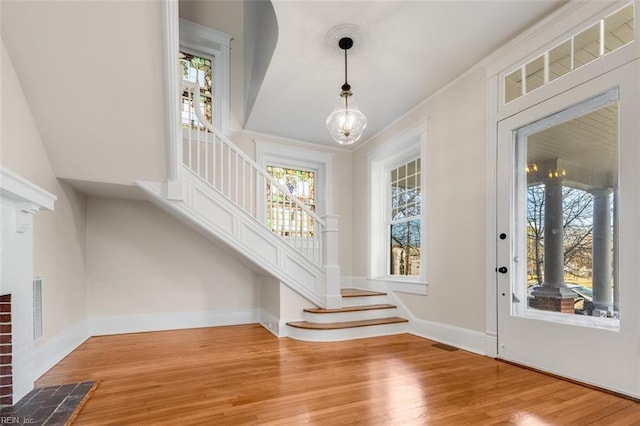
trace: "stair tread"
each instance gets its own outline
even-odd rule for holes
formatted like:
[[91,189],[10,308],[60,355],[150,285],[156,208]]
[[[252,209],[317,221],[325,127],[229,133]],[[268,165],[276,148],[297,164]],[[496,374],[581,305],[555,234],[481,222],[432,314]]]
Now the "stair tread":
[[350,306],[339,308],[323,309],[325,308],[312,308],[304,309],[304,312],[319,314],[341,313],[348,312],[353,312],[373,310],[389,309],[393,309],[398,307],[396,305],[386,304],[371,304],[373,305]]
[[382,325],[408,322],[408,320],[400,317],[388,317],[388,318],[354,321],[327,323],[316,323],[304,321],[292,322],[287,323],[287,325],[298,328],[314,330],[331,330],[360,327]]
[[342,288],[341,293],[342,297],[353,297],[376,296],[384,296],[388,294],[386,293],[373,291],[351,288]]

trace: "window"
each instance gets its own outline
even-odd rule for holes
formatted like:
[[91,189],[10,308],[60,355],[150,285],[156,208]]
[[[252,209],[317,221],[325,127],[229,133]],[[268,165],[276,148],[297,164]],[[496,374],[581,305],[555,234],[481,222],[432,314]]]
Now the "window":
[[[333,154],[319,150],[288,144],[282,144],[264,141],[256,139],[255,143],[256,151],[256,162],[277,179],[281,179],[290,171],[298,182],[302,182],[302,186],[298,186],[293,194],[299,198],[320,217],[326,214],[333,213],[330,193],[332,186],[333,169],[332,168]],[[267,223],[270,212],[266,203],[258,202],[259,208],[258,215],[262,223]],[[259,186],[257,195],[259,200],[268,200],[265,184]],[[310,228],[308,232],[314,232],[315,237],[320,237],[319,230]],[[281,182],[286,187],[286,178]]]
[[[609,92],[568,108],[518,129],[516,152],[520,161],[516,166],[519,178],[516,204],[521,206],[518,229],[519,250],[526,262],[520,271],[521,282],[515,292],[526,297],[528,311],[554,311],[615,320],[619,317],[618,298],[618,251],[615,237],[618,233],[619,175],[619,95],[616,88]],[[557,309],[548,302],[548,293],[543,293],[550,288],[565,292],[562,299],[569,305]],[[599,123],[595,131],[593,123]]]
[[521,66],[504,77],[503,85],[504,89],[504,103],[506,104],[525,95],[546,84],[626,45],[635,41],[634,4],[630,3],[617,11],[607,16],[546,52],[542,55]]
[[416,294],[427,294],[426,270],[426,231],[424,219],[426,198],[423,192],[425,185],[425,175],[423,171],[424,154],[423,149],[427,143],[427,120],[418,122],[401,133],[376,147],[368,153],[368,180],[369,184],[368,221],[369,225],[367,267],[368,271],[367,280],[385,285],[388,290]]
[[[180,39],[179,58],[183,79],[198,83],[201,91],[200,100],[203,106],[203,112],[206,119],[211,122],[214,127],[226,134],[228,130],[229,112],[229,58],[231,36],[226,34],[184,19],[180,19]],[[190,122],[190,101],[187,94],[183,92],[182,99],[182,125],[196,127],[196,123]]]
[[[213,75],[212,71],[213,65],[213,59],[198,56],[185,52],[180,51],[179,54],[179,59],[182,71],[182,79],[197,83],[200,89],[200,101],[203,108],[203,114],[208,122],[213,123],[213,92],[212,85]],[[189,92],[185,90],[182,94],[182,125],[194,128],[200,127],[198,124],[194,115],[190,114],[191,102]]]
[[421,248],[421,162],[420,158],[416,158],[390,170],[388,192],[389,202],[388,219],[388,231],[390,240],[389,249],[389,275],[399,275],[420,276]]
[[[315,235],[314,220],[294,204],[285,202],[280,192],[272,191],[272,185],[267,182],[267,226],[275,233],[282,236],[298,236],[309,237]],[[312,211],[316,212],[315,197],[315,173],[312,171],[273,166],[267,166],[267,172],[272,176],[293,195],[299,199]]]

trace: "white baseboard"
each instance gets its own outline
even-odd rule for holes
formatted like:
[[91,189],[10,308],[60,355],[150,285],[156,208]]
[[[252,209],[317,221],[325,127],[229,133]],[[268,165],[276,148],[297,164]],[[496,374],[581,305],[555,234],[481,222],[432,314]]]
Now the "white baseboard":
[[90,337],[88,324],[87,320],[82,320],[71,327],[46,341],[42,344],[36,346],[33,351],[32,360],[34,379],[35,381]]
[[445,324],[415,318],[411,318],[408,332],[417,336],[444,343],[471,352],[481,355],[493,357],[495,353],[496,341],[495,336],[491,336],[484,333]]
[[91,336],[120,334],[155,331],[234,325],[257,323],[259,319],[258,309],[250,308],[248,309],[191,312],[125,315],[102,317],[89,317],[89,331]]
[[497,333],[492,331],[486,331],[485,334],[486,337],[485,342],[485,355],[491,357],[496,358],[498,355],[498,349],[497,344],[498,342],[497,337]]
[[[342,281],[343,287],[352,287],[375,291],[387,292],[389,302],[398,306],[398,315],[409,319],[408,332],[417,336],[444,343],[475,353],[486,356],[496,357],[497,337],[495,333],[488,332],[484,333],[442,323],[417,318],[394,292],[400,290],[388,285],[390,283],[377,280],[371,280],[361,276],[343,276]],[[413,292],[419,294],[416,287]],[[426,286],[422,285],[425,290]]]
[[366,290],[384,292],[388,290],[383,283],[367,279],[366,277],[360,276],[341,276],[341,288],[354,288]]
[[259,314],[259,322],[262,326],[273,334],[277,337],[282,337],[281,332],[283,328],[282,322],[275,316],[269,313],[264,310],[260,309]]
[[403,281],[399,281],[379,279],[371,279],[361,276],[343,276],[341,279],[341,284],[343,288],[356,288],[374,291],[387,292],[391,291],[414,294],[426,295],[428,287],[426,283]]

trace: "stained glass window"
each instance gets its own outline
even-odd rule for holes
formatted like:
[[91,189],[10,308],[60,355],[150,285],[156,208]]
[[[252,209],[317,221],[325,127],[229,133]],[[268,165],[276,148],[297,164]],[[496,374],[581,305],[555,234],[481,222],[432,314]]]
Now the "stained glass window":
[[[200,88],[200,101],[203,109],[202,111],[204,116],[208,122],[212,123],[213,111],[213,93],[212,89],[213,75],[213,59],[201,57],[184,52],[179,52],[179,59],[182,69],[182,79],[197,83]],[[182,122],[183,126],[190,126],[194,128],[200,127],[194,114],[191,114],[191,100],[188,92],[184,91],[182,95]]]
[[[273,184],[267,183],[267,226],[275,233],[282,236],[302,236],[306,237],[314,235],[314,220],[299,207],[287,201],[282,193],[272,188]],[[267,166],[267,172],[292,194],[302,201],[310,210],[315,212],[315,173],[311,171],[272,166]]]

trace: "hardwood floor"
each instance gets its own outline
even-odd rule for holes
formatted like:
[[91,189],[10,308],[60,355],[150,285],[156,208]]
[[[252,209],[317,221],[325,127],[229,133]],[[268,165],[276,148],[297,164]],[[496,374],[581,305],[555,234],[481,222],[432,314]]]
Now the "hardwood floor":
[[506,424],[529,425],[623,425],[640,424],[640,403],[463,351],[446,351],[433,346],[434,342],[406,334],[333,343],[312,343],[276,338],[259,325],[247,325],[98,337],[91,338],[37,381],[37,387],[83,381],[101,381],[98,387],[77,418],[73,425],[228,425],[251,424],[296,425],[303,424],[342,425],[489,425]]

